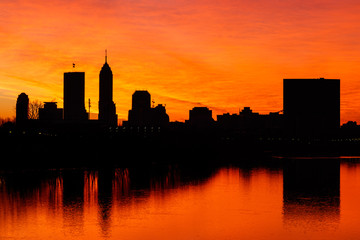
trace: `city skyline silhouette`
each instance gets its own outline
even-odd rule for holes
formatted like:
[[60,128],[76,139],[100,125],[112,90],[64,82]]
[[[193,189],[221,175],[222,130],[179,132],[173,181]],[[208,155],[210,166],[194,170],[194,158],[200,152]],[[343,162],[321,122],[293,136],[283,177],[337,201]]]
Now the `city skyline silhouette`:
[[[241,155],[251,155],[255,151],[261,155],[275,156],[290,155],[324,154],[328,156],[353,155],[358,153],[360,127],[354,120],[341,125],[341,96],[340,79],[310,78],[306,79],[292,78],[283,79],[283,97],[282,101],[283,106],[280,111],[260,114],[247,105],[237,113],[224,113],[213,116],[213,108],[194,106],[188,110],[188,118],[183,122],[171,121],[168,112],[168,105],[160,103],[156,105],[150,92],[146,90],[135,90],[132,95],[131,107],[128,111],[128,118],[119,125],[116,121],[117,115],[115,103],[112,101],[114,93],[113,84],[113,70],[108,63],[107,51],[105,53],[105,62],[99,72],[98,78],[99,94],[99,110],[101,114],[98,119],[90,119],[85,107],[87,102],[85,98],[86,78],[86,72],[71,71],[63,73],[63,86],[64,108],[58,107],[57,102],[47,102],[34,105],[25,92],[19,94],[17,101],[17,111],[18,115],[14,124],[10,122],[2,125],[2,131],[3,137],[8,138],[14,136],[14,142],[23,135],[40,142],[53,138],[61,145],[65,155],[70,151],[81,156],[83,147],[95,145],[97,149],[97,154],[104,156],[109,156],[114,153],[115,145],[119,144],[126,148],[123,153],[145,163],[153,156],[157,154],[157,146],[164,146],[163,153],[183,152],[175,158],[181,158],[182,154],[191,154],[200,158],[209,154],[212,147],[217,149],[215,154],[219,154],[223,151],[233,155],[238,146],[247,146],[242,151]],[[70,147],[64,141],[75,143],[79,137],[83,140],[75,147]],[[47,145],[45,152],[51,155],[55,150],[55,146]],[[56,162],[60,164],[69,164],[61,159],[65,157],[58,154]],[[8,155],[19,143],[9,144]],[[19,146],[27,149],[26,142],[20,141]],[[112,164],[116,162],[109,158],[104,164]],[[28,151],[24,150],[17,154],[23,155]],[[91,104],[90,98],[88,102],[90,110]],[[145,151],[136,152],[138,148]],[[70,137],[75,139],[65,140]],[[167,161],[161,157],[161,161]]]
[[[330,128],[337,129],[340,125],[341,113],[340,106],[340,79],[310,78],[305,79],[295,78],[290,79],[283,79],[283,106],[281,110],[267,113],[269,114],[276,114],[285,112],[285,115],[293,116],[296,110],[299,115],[295,118],[291,116],[294,125],[296,121],[305,123],[307,120],[306,127],[302,131],[314,124],[314,122],[318,122],[316,128],[320,127],[328,122]],[[88,99],[88,110],[85,106],[86,102],[85,97],[85,72],[72,71],[64,73],[63,88],[64,109],[63,118],[65,120],[88,120],[92,119],[90,115],[91,99]],[[99,91],[98,120],[108,125],[117,126],[122,124],[117,117],[116,108],[113,100],[113,73],[107,61],[107,50],[105,50],[105,62],[99,74]],[[143,120],[152,118],[153,113],[144,113],[154,108],[155,101],[151,98],[151,94],[146,90],[135,90],[132,96],[132,109],[129,110],[128,118],[122,120],[126,124],[133,122],[138,126],[146,126],[150,123],[141,123],[142,121],[149,122],[153,125],[162,120]],[[213,109],[206,107],[198,107],[195,105],[189,112],[189,117],[185,121],[191,121],[192,111],[203,109],[210,109],[208,117],[210,120],[199,121],[201,125],[207,121],[214,121],[212,114]],[[158,104],[157,108],[162,109],[166,115],[166,105]],[[24,118],[24,114],[16,108],[19,118]],[[230,113],[226,112],[216,116],[223,118]],[[252,108],[245,105],[244,110]],[[165,121],[170,122],[168,114]],[[24,92],[18,96],[24,95],[28,97]],[[238,113],[231,113],[233,116]],[[41,110],[45,112],[46,108]],[[39,116],[34,119],[40,119]],[[356,121],[347,121],[349,123]],[[290,123],[284,123],[286,126]],[[238,112],[240,115],[240,107]]]
[[[46,145],[44,149],[45,156],[56,152],[56,145],[45,143],[47,139],[54,139],[63,150],[63,154],[58,154],[53,164],[60,166],[72,164],[64,157],[68,154],[75,156],[88,156],[81,149],[92,146],[97,148],[95,155],[103,156],[106,160],[98,164],[97,160],[74,162],[75,166],[101,164],[112,166],[118,161],[110,157],[118,145],[124,147],[123,153],[140,164],[147,163],[151,158],[159,153],[159,146],[164,147],[161,151],[164,155],[157,156],[159,161],[168,161],[163,157],[174,152],[182,151],[173,160],[178,161],[187,154],[192,155],[198,161],[212,153],[211,149],[216,148],[215,155],[225,152],[232,158],[239,146],[245,147],[240,154],[245,156],[254,155],[271,156],[324,154],[328,156],[337,156],[358,154],[360,129],[356,122],[349,122],[340,127],[340,79],[283,79],[283,100],[284,110],[262,114],[253,111],[250,107],[246,107],[237,114],[224,113],[213,117],[212,110],[206,107],[194,107],[189,110],[189,118],[184,122],[170,121],[165,105],[161,104],[155,106],[150,93],[145,90],[136,90],[132,96],[132,108],[128,110],[128,120],[119,125],[114,123],[115,113],[115,106],[112,101],[111,70],[107,62],[106,56],[104,65],[99,74],[99,90],[103,92],[99,101],[103,103],[104,118],[92,121],[85,109],[85,72],[64,72],[64,94],[65,104],[64,109],[58,108],[56,102],[47,102],[42,106],[35,108],[38,118],[26,118],[30,109],[28,96],[24,93],[19,94],[17,104],[18,116],[15,123],[2,124],[2,137],[7,138],[13,138],[14,143],[8,142],[7,154],[11,154],[12,149],[19,147],[25,149],[17,153],[21,159],[27,154],[27,141],[39,141]],[[29,140],[23,139],[22,135],[28,136]],[[39,158],[38,164],[42,164],[43,159]],[[132,162],[127,160],[121,163],[128,164]],[[109,77],[104,78],[104,74]]]
[[360,229],[357,225],[360,209],[360,74],[358,70],[360,51],[360,2],[356,0],[283,0],[279,1],[263,0],[190,1],[126,0],[31,0],[0,1],[0,144],[0,239],[75,239],[79,240],[142,239],[252,239],[304,240],[360,238]]
[[[207,107],[213,110],[214,115],[225,113],[237,113],[239,108],[250,107],[256,112],[264,114],[281,110],[282,78],[330,78],[341,79],[341,124],[351,121],[360,121],[359,88],[357,67],[359,51],[356,39],[360,20],[352,0],[340,3],[332,0],[327,4],[316,4],[311,1],[287,3],[287,1],[271,4],[265,0],[261,0],[258,5],[247,1],[239,3],[235,1],[188,4],[181,2],[153,5],[150,0],[142,5],[128,1],[121,3],[112,1],[102,5],[92,1],[77,0],[68,6],[72,11],[61,5],[59,1],[44,4],[42,0],[35,0],[33,4],[15,3],[0,5],[7,11],[2,22],[3,45],[0,81],[0,118],[15,117],[14,103],[18,94],[25,91],[30,98],[45,102],[53,101],[63,108],[61,73],[72,71],[75,62],[75,71],[86,72],[85,98],[92,100],[92,113],[98,113],[98,72],[103,64],[104,49],[108,49],[108,60],[113,72],[114,94],[113,99],[119,119],[127,119],[128,111],[131,107],[131,96],[134,90],[149,90],[156,103],[167,104],[170,121],[184,121],[188,116],[187,111],[193,107]],[[56,6],[56,17],[48,21],[52,6]],[[89,14],[84,14],[86,8]],[[289,12],[295,13],[289,17]]]
[[[340,125],[340,79],[327,79],[323,78],[315,79],[304,79],[295,78],[291,79],[283,79],[283,106],[282,110],[275,112],[270,112],[268,116],[279,116],[274,128],[282,128],[283,134],[298,135],[331,135],[339,129]],[[99,73],[99,107],[98,122],[113,127],[122,126],[145,127],[163,127],[168,125],[170,121],[168,114],[166,114],[166,105],[160,104],[154,106],[155,101],[151,98],[151,94],[146,90],[136,90],[132,96],[132,107],[129,111],[128,115],[128,119],[119,124],[113,99],[113,73],[107,61],[107,50],[105,50],[105,62]],[[64,99],[64,109],[57,109],[57,104],[52,104],[52,108],[48,107],[51,102],[46,102],[45,106],[35,111],[42,112],[36,119],[43,121],[46,115],[46,122],[59,121],[60,112],[62,112],[64,121],[73,121],[77,122],[81,121],[90,120],[91,99],[88,99],[88,112],[86,112],[85,105],[85,72],[79,72],[73,71],[64,73],[63,87]],[[189,117],[185,122],[197,127],[208,127],[212,125],[216,122],[225,126],[244,124],[243,128],[249,128],[245,125],[253,124],[253,128],[260,127],[257,119],[253,117],[243,123],[236,117],[237,113],[224,113],[221,115],[217,115],[216,120],[212,115],[213,110],[206,107],[198,107],[194,106],[189,112]],[[28,97],[25,93],[21,93],[18,98],[17,105],[17,118],[21,121],[29,116],[29,102]],[[251,107],[245,107],[241,112],[239,111],[238,115],[260,116],[259,113],[253,113]],[[266,120],[269,128],[273,128],[272,120]],[[21,104],[22,98],[26,97],[26,103]],[[356,126],[356,121],[350,121],[346,124],[355,123]],[[263,118],[268,115],[262,114]],[[283,112],[283,116],[278,114]]]
[[[99,77],[99,85],[98,91],[100,92],[98,101],[95,99],[84,99],[84,108],[88,115],[83,119],[102,119],[102,121],[111,122],[115,125],[116,121],[118,126],[123,121],[128,121],[128,116],[122,118],[118,118],[118,113],[116,110],[115,103],[110,100],[105,100],[110,103],[104,103],[101,105],[106,106],[106,109],[113,109],[111,110],[100,110],[105,108],[100,105],[95,105],[94,102],[104,102],[104,100],[100,100],[101,95],[103,99],[107,95],[111,100],[113,95],[117,95],[113,91],[112,84],[113,86],[112,71],[107,62],[107,54],[105,58],[105,63],[101,69]],[[206,107],[217,113],[217,115],[228,114],[236,114],[240,113],[241,109],[239,106],[236,111],[232,112],[227,112],[224,110],[219,110],[220,108],[216,106],[210,107],[198,103],[194,103],[190,109],[185,109],[185,113],[192,108],[202,107]],[[83,79],[80,87],[84,90],[79,99],[82,105],[82,99],[85,98],[86,92],[85,93],[86,84],[85,77],[85,72],[77,72],[75,69],[71,72],[64,73],[64,76],[68,74],[69,78],[71,74],[84,74],[81,78]],[[321,77],[322,78],[288,78],[295,80],[297,79],[303,81],[312,81],[316,79],[326,79]],[[267,114],[279,112],[283,112],[283,106],[282,106],[274,111],[263,112],[260,114]],[[104,79],[110,77],[110,83],[104,86]],[[342,121],[341,124],[344,124],[350,122],[355,122],[355,119],[348,119],[348,121]],[[133,93],[144,91],[147,91],[147,89],[143,90],[137,90],[138,88],[133,89]],[[252,108],[253,105],[251,103],[247,106],[243,106],[243,108]],[[182,120],[179,122],[184,122],[189,119],[189,115]],[[340,108],[339,111],[340,116],[339,121],[339,125],[341,120],[345,118],[341,117],[340,111],[342,112]],[[155,99],[153,97],[150,104],[155,105]],[[104,115],[108,115],[111,117],[106,117],[107,120],[104,120]],[[178,121],[180,120],[174,119],[169,119],[172,121]],[[31,99],[34,101],[40,101],[37,99]],[[11,119],[9,116],[3,119]],[[54,102],[47,100],[43,102]],[[98,113],[104,111],[103,115]],[[341,89],[339,85],[339,95]],[[57,103],[57,106],[61,108],[61,106]],[[109,88],[108,90],[104,91],[105,88]],[[65,84],[63,88],[65,92]],[[110,73],[104,73],[108,71]],[[340,107],[340,101],[338,106]],[[282,103],[283,100],[279,101]],[[157,104],[158,105],[164,105],[162,104]],[[282,85],[282,90],[284,88]],[[303,91],[308,91],[304,89]],[[92,110],[90,114],[90,109]],[[112,118],[113,120],[108,120]],[[100,79],[103,79],[102,82]],[[319,95],[319,99],[321,98]],[[127,112],[128,110],[124,111]],[[66,99],[66,97],[63,98]]]

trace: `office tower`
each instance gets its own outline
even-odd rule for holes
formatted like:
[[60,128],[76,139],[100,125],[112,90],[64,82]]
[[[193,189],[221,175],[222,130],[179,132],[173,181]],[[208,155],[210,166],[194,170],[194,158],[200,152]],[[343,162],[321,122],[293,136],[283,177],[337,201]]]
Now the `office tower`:
[[150,109],[151,107],[151,97],[149,92],[145,90],[136,90],[132,96],[132,110],[141,110],[145,111]]
[[20,124],[28,120],[29,104],[29,99],[27,94],[23,93],[22,93],[18,96],[16,106],[16,123],[19,124]]
[[71,121],[82,121],[88,119],[88,114],[86,113],[84,100],[85,96],[85,72],[65,72],[64,75],[64,120]]
[[129,112],[128,119],[128,124],[131,126],[150,126],[155,127],[153,126],[161,127],[166,126],[169,122],[169,117],[167,113],[164,105],[159,104],[155,107],[151,107],[151,94],[147,91],[135,91],[132,97],[132,108]]
[[150,117],[151,101],[151,97],[148,91],[135,91],[133,95],[132,96],[132,108],[129,112],[128,119],[129,124],[135,126],[143,126],[148,125]]
[[322,78],[318,79],[283,79],[283,104],[285,127],[286,132],[291,135],[304,136],[327,136],[336,133],[340,126],[340,79],[327,79]]
[[113,101],[113,76],[112,71],[110,67],[107,62],[107,56],[105,53],[105,62],[100,72],[99,77],[99,120],[104,123],[108,125],[115,126],[117,125],[117,120],[116,109],[115,105]]

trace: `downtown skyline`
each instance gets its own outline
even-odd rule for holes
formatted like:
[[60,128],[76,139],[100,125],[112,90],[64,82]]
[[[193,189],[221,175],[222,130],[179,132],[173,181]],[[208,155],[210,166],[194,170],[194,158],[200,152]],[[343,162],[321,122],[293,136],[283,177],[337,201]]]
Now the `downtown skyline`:
[[188,118],[188,111],[195,106],[208,106],[215,115],[226,113],[238,113],[244,106],[250,106],[254,111],[266,114],[282,110],[282,82],[284,78],[341,78],[341,124],[350,121],[360,121],[360,74],[357,70],[360,53],[359,35],[360,19],[358,15],[360,4],[355,1],[263,1],[227,1],[220,3],[213,1],[199,1],[195,3],[184,1],[170,2],[142,1],[135,3],[128,1],[65,1],[46,2],[37,0],[32,2],[22,1],[0,3],[4,13],[0,17],[1,50],[0,79],[0,117],[14,117],[16,98],[21,92],[28,93],[30,100],[57,101],[59,107],[63,107],[63,72],[73,71],[72,62],[76,64],[75,71],[85,71],[85,101],[90,98],[92,103],[91,112],[98,113],[99,87],[99,73],[103,63],[104,49],[108,49],[108,61],[114,76],[114,101],[119,119],[126,120],[131,104],[131,94],[136,90],[148,90],[157,104],[165,104],[171,121],[183,121]]

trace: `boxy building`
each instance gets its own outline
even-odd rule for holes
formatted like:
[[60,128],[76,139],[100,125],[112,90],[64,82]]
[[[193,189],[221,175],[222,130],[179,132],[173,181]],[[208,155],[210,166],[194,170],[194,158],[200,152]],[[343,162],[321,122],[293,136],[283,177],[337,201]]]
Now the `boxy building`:
[[337,132],[340,127],[340,79],[327,79],[322,78],[318,79],[283,79],[283,107],[286,133],[293,136],[313,136],[317,137],[324,136],[329,136]]
[[85,72],[65,72],[64,75],[64,120],[71,121],[80,121],[89,119],[85,109]]

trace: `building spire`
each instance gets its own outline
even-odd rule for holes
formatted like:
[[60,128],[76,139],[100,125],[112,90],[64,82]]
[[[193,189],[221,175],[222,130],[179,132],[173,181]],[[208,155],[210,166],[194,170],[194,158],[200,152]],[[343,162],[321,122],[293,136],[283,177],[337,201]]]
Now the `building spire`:
[[105,63],[107,63],[107,49],[105,49]]

